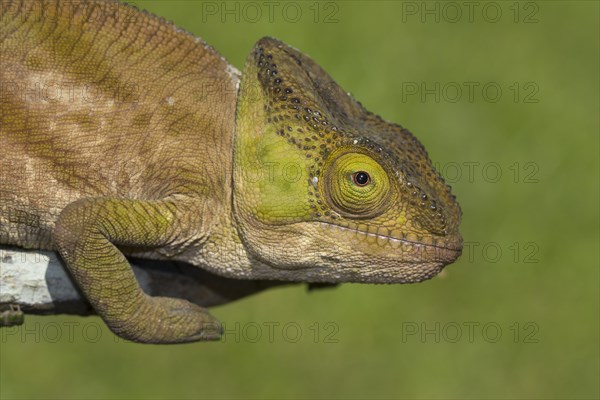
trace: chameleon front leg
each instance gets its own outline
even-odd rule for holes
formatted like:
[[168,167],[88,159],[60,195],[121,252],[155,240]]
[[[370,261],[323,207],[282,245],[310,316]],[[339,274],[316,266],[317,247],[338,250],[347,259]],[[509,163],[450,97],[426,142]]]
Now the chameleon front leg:
[[119,199],[96,198],[79,200],[70,204],[61,212],[53,233],[53,238],[59,252],[74,278],[94,308],[114,333],[129,340],[148,343],[175,343],[204,340],[218,340],[221,334],[221,325],[206,310],[185,300],[167,297],[150,297],[142,291],[126,258],[116,245],[149,248],[172,245],[177,237],[176,227],[181,213],[173,201],[147,201]]

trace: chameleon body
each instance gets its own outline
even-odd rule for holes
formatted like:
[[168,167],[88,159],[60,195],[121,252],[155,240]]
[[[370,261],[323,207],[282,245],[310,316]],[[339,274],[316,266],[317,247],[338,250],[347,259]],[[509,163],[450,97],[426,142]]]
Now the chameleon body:
[[2,86],[0,121],[0,244],[58,251],[77,284],[113,332],[130,340],[152,343],[170,343],[217,339],[220,334],[219,322],[204,309],[182,299],[147,296],[140,288],[125,256],[185,261],[222,276],[245,279],[320,282],[411,283],[431,278],[460,255],[463,242],[458,231],[461,211],[453,195],[433,167],[423,146],[410,132],[367,111],[309,57],[273,38],[260,39],[250,53],[241,74],[202,40],[157,17],[124,4],[110,1],[66,2],[25,0],[2,2],[0,32],[0,82]]

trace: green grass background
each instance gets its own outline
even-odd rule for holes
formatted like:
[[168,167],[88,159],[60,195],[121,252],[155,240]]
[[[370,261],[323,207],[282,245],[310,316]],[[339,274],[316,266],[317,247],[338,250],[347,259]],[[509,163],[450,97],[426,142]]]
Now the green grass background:
[[[433,160],[445,166],[464,213],[461,230],[470,248],[443,276],[418,285],[373,286],[348,284],[334,290],[307,293],[304,287],[280,288],[211,310],[230,330],[224,342],[166,346],[147,346],[116,341],[96,317],[29,317],[22,329],[0,331],[0,398],[386,398],[599,398],[599,160],[599,7],[597,2],[497,2],[503,16],[494,24],[481,15],[485,3],[477,3],[471,23],[463,2],[457,2],[464,15],[453,24],[454,10],[446,7],[437,23],[434,15],[406,15],[407,3],[387,1],[354,1],[329,3],[297,2],[282,15],[284,3],[277,2],[272,23],[263,2],[258,23],[252,8],[237,2],[241,15],[208,15],[200,1],[156,1],[136,3],[204,38],[239,69],[255,41],[265,35],[274,36],[308,53],[370,110],[410,128],[424,144]],[[433,87],[438,82],[449,91],[437,101],[433,95],[407,95],[407,85]],[[483,97],[482,86],[491,82],[503,89],[498,102]],[[467,97],[465,82],[478,82],[472,101]],[[460,99],[452,102],[454,82],[465,89]],[[444,2],[415,3],[415,7],[443,7]],[[436,333],[409,335],[408,329],[416,327]],[[267,325],[279,322],[270,341]],[[302,13],[298,22],[291,22],[298,7]],[[256,324],[262,328],[262,336],[256,340]],[[70,338],[67,324],[77,323]],[[303,332],[294,343],[297,325]],[[500,167],[501,177],[495,182],[496,167]],[[466,163],[475,163],[472,176]],[[456,165],[461,166],[461,176],[456,177]],[[515,23],[515,3],[520,12]],[[211,2],[218,10],[224,3]],[[523,22],[528,15],[537,21]],[[470,338],[468,324],[475,328]]]

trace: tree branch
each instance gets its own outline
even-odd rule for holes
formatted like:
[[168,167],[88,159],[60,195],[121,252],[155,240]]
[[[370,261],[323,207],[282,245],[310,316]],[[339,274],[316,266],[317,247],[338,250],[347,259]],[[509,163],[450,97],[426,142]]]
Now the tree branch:
[[[76,287],[61,261],[54,252],[31,250],[0,246],[0,311],[7,310],[12,306],[17,306],[26,313],[41,314],[58,314],[62,313],[84,315],[92,314],[95,312]],[[291,282],[238,280],[221,277],[185,263],[135,259],[133,263],[133,268],[140,285],[147,294],[155,296],[166,296],[183,298],[204,307],[208,307],[227,303],[271,287],[289,284]]]

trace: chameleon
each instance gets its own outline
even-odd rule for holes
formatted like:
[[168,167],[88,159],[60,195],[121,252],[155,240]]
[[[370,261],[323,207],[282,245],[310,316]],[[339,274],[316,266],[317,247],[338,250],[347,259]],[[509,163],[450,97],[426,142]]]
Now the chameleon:
[[114,1],[3,0],[0,11],[0,245],[56,251],[81,291],[112,332],[125,339],[145,343],[178,343],[220,339],[222,324],[204,308],[180,298],[146,295],[136,280],[127,257],[183,261],[220,276],[237,279],[324,283],[415,283],[431,278],[460,256],[463,242],[459,230],[461,210],[450,188],[435,169],[423,145],[409,131],[370,112],[341,87],[316,62],[302,52],[272,37],[263,37],[253,46],[240,72],[201,39],[163,19],[129,5]]

